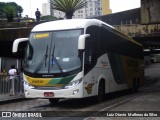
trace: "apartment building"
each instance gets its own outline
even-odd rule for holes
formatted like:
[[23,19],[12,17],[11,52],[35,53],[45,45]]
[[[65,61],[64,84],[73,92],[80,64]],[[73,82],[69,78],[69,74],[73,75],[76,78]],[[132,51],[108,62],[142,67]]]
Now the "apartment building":
[[48,3],[43,3],[42,6],[42,16],[50,15],[51,14],[50,11],[50,4]]
[[[73,16],[73,18],[88,18],[96,16],[106,15],[107,14],[111,14],[112,12],[110,8],[109,0],[86,0],[87,2],[86,7],[83,8],[76,11],[75,12]],[[57,10],[51,9],[51,15],[55,15],[53,16],[60,18],[65,18],[65,14],[62,12]]]

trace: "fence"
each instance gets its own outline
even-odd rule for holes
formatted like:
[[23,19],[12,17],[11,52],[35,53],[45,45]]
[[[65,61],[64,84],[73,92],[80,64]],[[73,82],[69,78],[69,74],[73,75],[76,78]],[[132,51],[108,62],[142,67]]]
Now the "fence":
[[24,97],[23,84],[23,80],[21,75],[13,76],[11,80],[10,78],[12,77],[8,75],[0,75],[0,101],[11,100],[11,99],[22,98]]

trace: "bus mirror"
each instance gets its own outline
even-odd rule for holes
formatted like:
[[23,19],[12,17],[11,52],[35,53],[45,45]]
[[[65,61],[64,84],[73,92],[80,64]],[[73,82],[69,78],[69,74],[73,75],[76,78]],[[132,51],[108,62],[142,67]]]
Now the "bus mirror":
[[20,39],[16,39],[13,43],[12,50],[13,53],[17,53],[18,52],[19,44],[22,43],[26,43],[27,40],[28,42],[28,38],[18,38]]
[[85,35],[81,35],[79,36],[78,45],[78,49],[80,50],[84,50],[85,48],[85,41],[87,37],[90,37],[90,34],[83,34]]

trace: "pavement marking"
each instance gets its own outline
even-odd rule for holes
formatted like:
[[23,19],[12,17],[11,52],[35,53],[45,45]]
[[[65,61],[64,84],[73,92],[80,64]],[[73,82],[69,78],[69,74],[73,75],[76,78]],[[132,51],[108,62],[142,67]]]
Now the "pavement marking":
[[[120,101],[118,101],[118,102],[114,104],[104,108],[93,114],[94,115],[95,115],[101,112],[105,111],[109,110],[108,111],[112,108],[127,102],[133,100],[135,98],[139,97],[140,95],[136,96]],[[98,118],[96,117],[87,117],[82,120],[94,120]]]
[[105,111],[117,106],[124,103],[129,101],[133,99],[134,97],[130,98],[129,98],[122,101],[118,101],[118,102],[114,104],[102,109],[97,112],[100,112]]

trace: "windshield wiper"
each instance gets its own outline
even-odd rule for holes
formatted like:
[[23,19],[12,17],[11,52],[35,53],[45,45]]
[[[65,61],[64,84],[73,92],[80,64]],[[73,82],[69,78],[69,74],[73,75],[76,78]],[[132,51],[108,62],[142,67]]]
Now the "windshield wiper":
[[55,62],[59,69],[62,74],[63,72],[63,70],[56,58],[54,56],[55,44],[52,51],[52,68],[53,66],[53,60]]
[[45,61],[45,66],[46,68],[46,63],[48,55],[47,52],[48,54],[48,46],[47,44],[46,52],[41,60],[38,64],[34,72],[35,73],[37,73],[41,68],[44,63],[44,59]]

